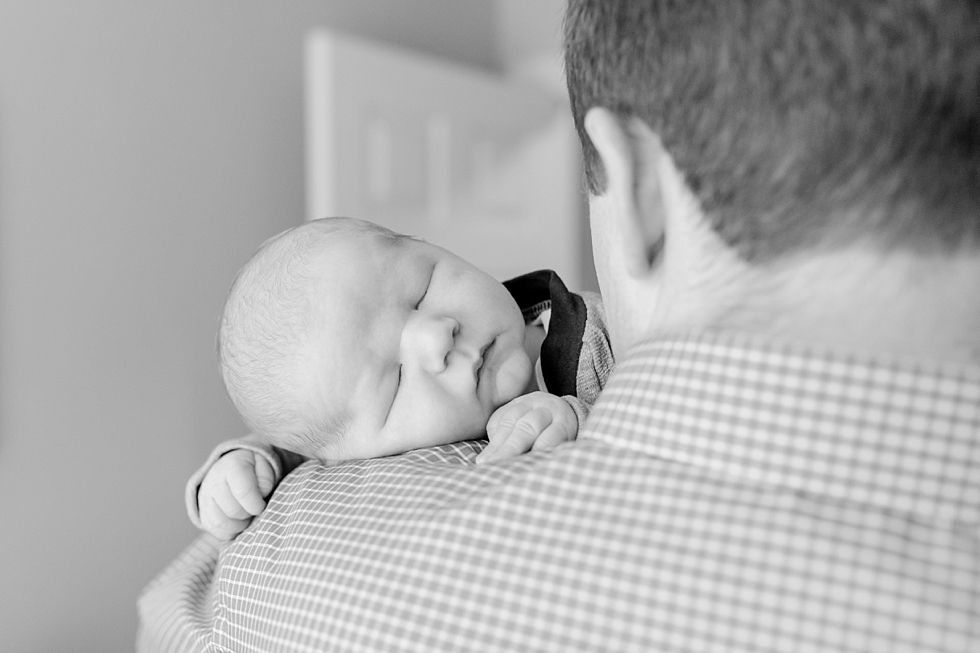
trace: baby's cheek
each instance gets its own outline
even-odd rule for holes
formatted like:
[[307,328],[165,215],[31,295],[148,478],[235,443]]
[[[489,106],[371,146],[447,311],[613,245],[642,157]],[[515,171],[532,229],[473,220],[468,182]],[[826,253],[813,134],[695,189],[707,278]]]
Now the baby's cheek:
[[495,380],[495,406],[503,405],[522,394],[528,383],[532,372],[531,363],[525,355],[514,355],[507,359],[498,367]]

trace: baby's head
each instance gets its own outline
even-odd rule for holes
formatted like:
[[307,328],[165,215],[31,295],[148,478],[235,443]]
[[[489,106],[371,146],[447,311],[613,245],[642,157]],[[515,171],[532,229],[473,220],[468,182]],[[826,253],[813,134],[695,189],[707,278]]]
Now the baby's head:
[[523,392],[531,375],[531,363],[524,349],[524,324],[519,307],[500,282],[444,249],[363,221],[339,218],[313,221],[269,239],[237,275],[225,306],[219,332],[219,358],[227,390],[247,425],[274,445],[325,461],[372,458],[481,436],[492,411]]

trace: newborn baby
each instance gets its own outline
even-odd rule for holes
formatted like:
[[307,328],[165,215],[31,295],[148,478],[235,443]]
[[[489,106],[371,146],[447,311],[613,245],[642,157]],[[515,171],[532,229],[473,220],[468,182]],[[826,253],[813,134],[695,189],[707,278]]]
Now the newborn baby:
[[229,396],[254,435],[220,445],[188,485],[188,508],[193,521],[219,537],[232,538],[265,506],[265,498],[282,476],[306,457],[326,464],[402,453],[410,450],[489,436],[490,443],[476,458],[481,463],[573,440],[613,365],[598,295],[570,294],[553,272],[537,272],[502,284],[454,254],[426,242],[361,220],[338,218],[309,222],[267,241],[236,277],[224,310],[219,335],[219,359]]

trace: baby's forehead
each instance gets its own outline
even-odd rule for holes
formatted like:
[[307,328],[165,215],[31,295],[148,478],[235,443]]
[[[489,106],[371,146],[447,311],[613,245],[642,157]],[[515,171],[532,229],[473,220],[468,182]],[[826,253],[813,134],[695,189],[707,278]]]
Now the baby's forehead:
[[252,278],[271,283],[284,283],[296,289],[317,285],[326,280],[343,281],[347,270],[355,271],[388,265],[397,256],[398,244],[404,238],[385,230],[342,226],[329,229],[316,229],[307,225],[284,235],[280,242],[273,243],[252,260]]
[[319,255],[320,263],[310,267],[311,291],[308,309],[314,324],[320,325],[311,332],[332,341],[329,345],[321,340],[319,346],[333,346],[339,341],[348,353],[356,357],[366,354],[365,345],[379,328],[384,329],[393,318],[391,307],[403,303],[401,290],[408,271],[405,245],[414,241],[410,238],[387,232],[361,232],[345,235],[343,239],[335,241]]
[[406,245],[412,240],[408,237],[380,232],[362,232],[346,235],[326,245],[314,258],[321,263],[311,266],[323,282],[346,291],[352,299],[363,298],[365,292],[379,292],[395,278],[406,261]]

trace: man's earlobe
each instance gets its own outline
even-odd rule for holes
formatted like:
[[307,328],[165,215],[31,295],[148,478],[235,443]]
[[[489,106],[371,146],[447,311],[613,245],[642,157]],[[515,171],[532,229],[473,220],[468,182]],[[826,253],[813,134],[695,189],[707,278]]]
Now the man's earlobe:
[[664,243],[662,199],[658,178],[659,156],[663,152],[659,139],[641,120],[634,118],[624,121],[607,109],[594,107],[585,116],[585,128],[601,160],[605,173],[605,187],[601,196],[608,205],[610,224],[603,227],[615,230],[613,242],[618,242],[619,248],[618,254],[630,276],[643,277],[652,271]]

